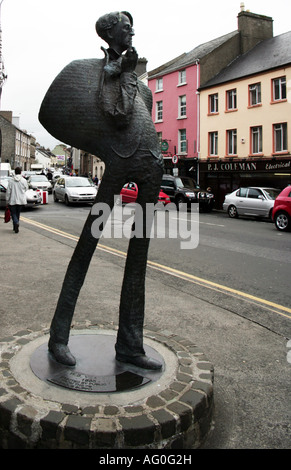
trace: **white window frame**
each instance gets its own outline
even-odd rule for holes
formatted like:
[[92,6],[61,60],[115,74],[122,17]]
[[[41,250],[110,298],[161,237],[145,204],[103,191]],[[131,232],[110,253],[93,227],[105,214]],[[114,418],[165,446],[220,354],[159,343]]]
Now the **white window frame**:
[[187,152],[187,138],[186,129],[179,129],[178,134],[178,144],[179,154],[186,154]]
[[209,155],[212,156],[217,156],[218,154],[218,132],[216,131],[212,132],[209,132]]
[[156,104],[156,122],[159,122],[163,120],[163,101],[157,101]]
[[163,91],[163,77],[159,77],[161,78],[157,78],[156,81],[156,92],[160,92]]
[[209,113],[212,114],[217,114],[218,112],[218,93],[214,93],[209,95]]
[[181,95],[183,96],[179,96],[179,102],[178,117],[181,118],[186,118],[186,95]]
[[227,90],[226,93],[226,107],[227,111],[237,110],[237,91],[235,87],[235,89]]
[[288,151],[288,145],[287,136],[288,138],[287,129],[287,123],[278,123],[273,125],[274,145],[274,153],[279,153]]
[[262,136],[262,126],[253,126],[255,127],[251,127],[251,154],[255,155],[257,154],[261,154],[262,152],[262,147],[263,143]]
[[237,155],[237,129],[229,129],[231,130],[227,130],[227,155]]
[[286,99],[287,97],[286,80],[286,76],[281,76],[283,77],[279,77],[272,80],[273,97],[273,101],[281,101]]
[[178,83],[179,85],[183,85],[186,84],[186,69],[184,69],[179,71],[179,79]]
[[249,105],[251,106],[255,106],[259,104],[261,104],[261,83],[260,82],[253,84],[249,85]]

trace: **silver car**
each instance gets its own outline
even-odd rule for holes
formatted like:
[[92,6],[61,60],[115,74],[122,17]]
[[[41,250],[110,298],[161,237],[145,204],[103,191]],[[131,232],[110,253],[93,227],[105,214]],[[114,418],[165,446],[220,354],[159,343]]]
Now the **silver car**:
[[[28,189],[26,192],[27,203],[25,207],[36,206],[41,204],[42,200],[40,193],[32,189]],[[2,207],[6,207],[7,203],[6,202],[6,193],[9,179],[1,179],[0,182],[0,206]]]
[[275,199],[281,192],[279,189],[262,187],[242,187],[225,196],[225,200],[223,204],[223,210],[227,212],[230,218],[235,218],[241,215],[267,218],[271,218]]
[[28,185],[30,189],[37,189],[45,191],[47,191],[50,193],[52,193],[52,186],[48,179],[45,175],[30,175],[28,179]]
[[63,201],[68,205],[71,203],[93,203],[95,199],[97,192],[96,186],[94,184],[89,178],[83,177],[65,176],[67,177],[60,177],[56,182],[53,189],[54,202]]

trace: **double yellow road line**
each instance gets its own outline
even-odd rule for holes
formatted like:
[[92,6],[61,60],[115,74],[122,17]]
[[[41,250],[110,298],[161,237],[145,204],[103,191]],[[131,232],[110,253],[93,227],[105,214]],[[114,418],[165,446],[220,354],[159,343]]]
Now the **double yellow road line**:
[[[242,298],[249,302],[262,305],[265,308],[281,316],[291,319],[291,308],[286,307],[281,305],[255,296],[211,281],[204,279],[182,271],[148,260],[148,267],[172,276],[197,285],[200,285],[209,289],[215,290],[235,297]],[[72,235],[60,230],[24,217],[22,216],[23,221],[31,225],[42,229],[46,231],[74,241],[78,241],[79,237]],[[126,252],[121,251],[99,243],[98,245],[98,249],[122,258],[126,258]]]

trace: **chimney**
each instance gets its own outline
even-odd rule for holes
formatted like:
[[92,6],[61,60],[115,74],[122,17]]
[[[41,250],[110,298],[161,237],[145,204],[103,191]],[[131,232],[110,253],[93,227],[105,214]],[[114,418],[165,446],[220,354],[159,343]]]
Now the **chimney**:
[[244,10],[244,4],[241,4],[241,10],[238,16],[238,31],[240,32],[241,40],[241,55],[247,52],[255,46],[255,45],[263,40],[273,37],[273,18],[262,15],[252,13]]

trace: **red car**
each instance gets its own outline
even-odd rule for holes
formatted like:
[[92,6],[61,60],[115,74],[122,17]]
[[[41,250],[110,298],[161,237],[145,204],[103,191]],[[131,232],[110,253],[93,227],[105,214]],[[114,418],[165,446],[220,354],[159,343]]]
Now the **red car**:
[[275,224],[276,228],[280,231],[287,231],[291,229],[291,185],[289,185],[279,194],[275,200],[273,209],[272,214],[272,218]]
[[[127,183],[122,189],[120,194],[122,203],[129,203],[136,202],[136,201],[138,194],[138,186],[134,183]],[[162,191],[160,191],[158,199],[158,202],[162,202],[165,205],[171,202],[169,196]]]

